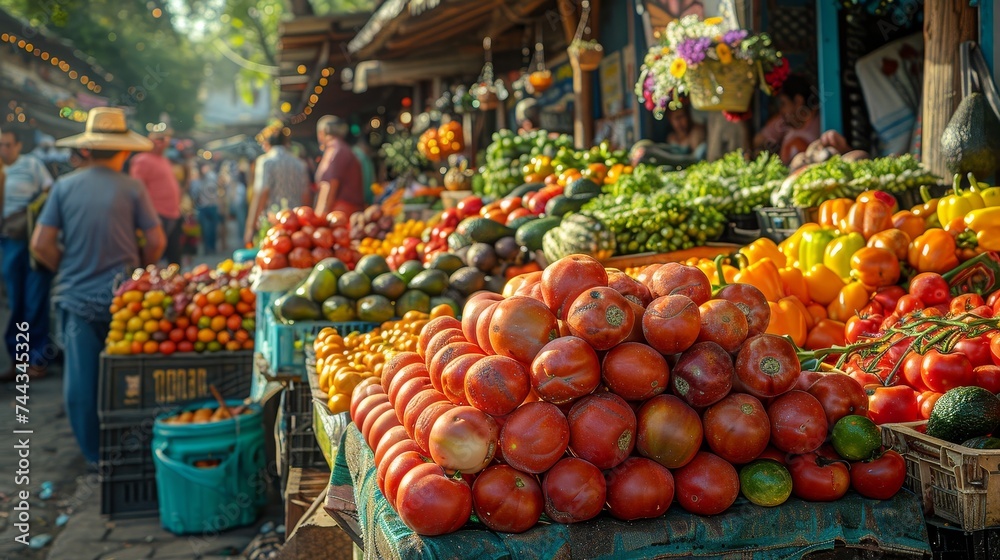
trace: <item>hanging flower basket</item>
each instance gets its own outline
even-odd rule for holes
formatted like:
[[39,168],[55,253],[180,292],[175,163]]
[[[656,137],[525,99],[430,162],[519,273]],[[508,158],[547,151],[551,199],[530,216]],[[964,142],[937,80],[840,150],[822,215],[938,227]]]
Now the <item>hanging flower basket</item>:
[[479,111],[489,111],[497,109],[499,105],[499,95],[494,91],[485,87],[481,87],[477,93],[476,97],[479,103]]
[[594,41],[576,41],[568,48],[568,53],[572,58],[576,59],[580,69],[586,71],[593,71],[598,69],[599,64],[603,57],[603,47],[598,43]]
[[539,94],[547,90],[553,83],[553,79],[550,70],[540,70],[530,73],[528,76],[528,81],[534,93]]
[[688,69],[688,94],[693,108],[705,111],[724,111],[739,113],[747,111],[751,104],[757,83],[756,66],[750,61],[735,61],[725,65],[718,61],[708,60],[694,68]]

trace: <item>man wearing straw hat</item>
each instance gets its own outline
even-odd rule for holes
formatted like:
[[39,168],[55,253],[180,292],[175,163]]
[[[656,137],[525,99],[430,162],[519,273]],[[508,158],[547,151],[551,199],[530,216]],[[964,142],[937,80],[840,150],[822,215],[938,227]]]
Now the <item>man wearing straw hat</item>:
[[[158,262],[166,243],[164,233],[147,191],[142,183],[120,172],[130,153],[151,150],[154,142],[128,129],[123,109],[102,107],[90,110],[85,132],[58,141],[57,146],[74,148],[87,163],[85,167],[60,178],[53,186],[31,241],[31,248],[41,264],[58,273],[54,297],[62,327],[65,352],[64,398],[71,427],[87,461],[95,465],[98,460],[99,423],[97,414],[99,357],[109,330],[113,286],[117,279],[128,277],[135,268]],[[146,245],[140,250],[136,235],[136,230],[144,232]]]

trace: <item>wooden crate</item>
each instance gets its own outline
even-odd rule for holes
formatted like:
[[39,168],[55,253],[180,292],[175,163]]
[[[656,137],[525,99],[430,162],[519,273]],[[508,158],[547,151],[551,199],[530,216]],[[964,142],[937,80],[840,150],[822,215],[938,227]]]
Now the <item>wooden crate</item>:
[[920,431],[926,427],[926,421],[882,425],[883,444],[899,452],[906,460],[907,472],[905,486],[922,498],[926,515],[933,515],[950,522],[967,532],[1000,526],[1000,450],[982,450],[969,448],[926,435]]
[[321,493],[325,498],[330,479],[330,472],[316,469],[290,467],[285,491],[285,526],[287,531],[291,532],[299,522],[315,500]]
[[682,262],[691,258],[704,258],[713,259],[719,255],[727,255],[737,252],[741,246],[736,244],[724,243],[712,243],[704,246],[664,253],[645,253],[612,257],[603,261],[605,268],[616,268],[623,271],[627,268],[632,267],[647,266],[653,264],[662,264],[670,262]]

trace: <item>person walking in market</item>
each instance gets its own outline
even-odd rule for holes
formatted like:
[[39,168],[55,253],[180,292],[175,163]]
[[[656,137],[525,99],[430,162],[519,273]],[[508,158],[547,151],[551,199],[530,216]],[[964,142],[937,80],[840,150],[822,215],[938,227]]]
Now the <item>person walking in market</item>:
[[167,238],[167,246],[163,256],[168,263],[181,263],[181,216],[180,209],[181,189],[176,178],[173,165],[164,154],[170,145],[172,130],[168,129],[156,130],[147,134],[153,145],[153,150],[138,154],[130,160],[128,173],[133,177],[140,180],[145,186],[156,210]]
[[337,210],[344,212],[348,215],[364,209],[364,195],[362,166],[346,140],[349,130],[347,123],[338,117],[331,115],[327,115],[320,118],[317,124],[317,139],[324,152],[316,172],[315,181],[319,189],[316,210],[317,215],[324,216],[330,211]]
[[[90,111],[85,132],[58,141],[57,146],[74,148],[89,165],[59,178],[53,186],[31,240],[31,250],[41,264],[59,273],[54,296],[64,340],[64,396],[66,411],[75,437],[88,463],[95,466],[99,458],[99,429],[98,412],[99,356],[105,344],[111,318],[110,307],[115,282],[130,275],[135,268],[158,262],[166,245],[165,236],[150,196],[141,182],[121,172],[124,163],[131,152],[141,152],[153,149],[152,141],[128,129],[123,109],[98,107]],[[143,231],[146,242],[140,250],[136,231]]]
[[[16,352],[19,342],[25,342],[23,335],[18,341],[19,325],[27,323],[29,372],[34,378],[45,374],[45,352],[50,343],[49,335],[50,323],[49,293],[53,275],[51,271],[31,263],[29,251],[28,214],[30,205],[52,186],[53,179],[43,163],[33,156],[21,153],[22,145],[19,133],[13,129],[0,132],[0,158],[5,168],[6,178],[3,184],[3,225],[0,229],[0,246],[3,250],[2,269],[11,314],[3,337],[12,362],[22,352]],[[0,381],[14,381],[17,372],[12,364],[11,369],[3,373]]]
[[266,212],[269,204],[286,206],[292,208],[302,205],[312,205],[310,183],[306,164],[288,150],[288,133],[281,126],[273,126],[262,131],[260,141],[265,153],[257,158],[254,168],[253,195],[244,230],[244,242],[248,245],[252,243],[258,228],[258,221],[262,213]]
[[237,162],[228,162],[221,167],[220,180],[224,188],[229,212],[235,223],[236,231],[241,235],[245,230],[248,210],[247,195],[247,189],[243,173],[239,170]]
[[208,255],[216,253],[218,232],[221,222],[219,189],[220,181],[211,164],[205,163],[200,166],[195,179],[191,184],[191,196],[194,201],[202,234],[204,253]]

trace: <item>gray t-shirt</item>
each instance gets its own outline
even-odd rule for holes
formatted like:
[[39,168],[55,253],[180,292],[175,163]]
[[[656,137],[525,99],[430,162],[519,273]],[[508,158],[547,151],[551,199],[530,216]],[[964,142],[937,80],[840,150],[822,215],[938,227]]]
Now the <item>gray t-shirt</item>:
[[100,166],[92,166],[62,177],[55,182],[39,219],[40,224],[59,229],[61,242],[64,248],[58,272],[54,300],[64,308],[82,315],[96,318],[106,315],[111,302],[114,280],[122,273],[129,275],[140,263],[140,254],[135,230],[147,231],[160,224],[145,187],[138,180]]
[[50,174],[41,161],[30,155],[20,155],[14,163],[5,167],[6,180],[4,188],[4,209],[3,214],[5,218],[26,208],[29,203],[44,189],[49,188],[52,184],[53,180]]

